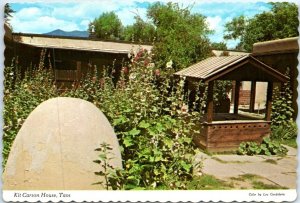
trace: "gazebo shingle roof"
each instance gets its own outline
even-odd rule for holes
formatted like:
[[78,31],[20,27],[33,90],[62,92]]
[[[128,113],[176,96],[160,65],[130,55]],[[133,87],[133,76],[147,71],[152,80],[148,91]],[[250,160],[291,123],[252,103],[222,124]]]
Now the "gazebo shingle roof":
[[[288,78],[276,70],[256,59],[248,54],[243,55],[223,56],[214,57],[210,57],[204,60],[194,64],[187,68],[179,71],[174,74],[176,75],[199,79],[206,81],[211,81],[211,80],[220,78],[227,74],[231,73],[240,68],[244,66],[250,65],[256,69],[258,69],[265,74],[273,78],[277,81],[285,82]],[[245,70],[247,69],[245,66]],[[247,74],[247,72],[244,73]]]
[[228,56],[210,57],[208,58],[195,64],[194,64],[187,68],[177,72],[174,74],[189,77],[199,78],[200,79],[204,79],[215,72],[216,71],[225,67],[232,64],[232,63],[238,61],[236,60],[241,60],[247,57],[247,55],[236,55],[232,56]]

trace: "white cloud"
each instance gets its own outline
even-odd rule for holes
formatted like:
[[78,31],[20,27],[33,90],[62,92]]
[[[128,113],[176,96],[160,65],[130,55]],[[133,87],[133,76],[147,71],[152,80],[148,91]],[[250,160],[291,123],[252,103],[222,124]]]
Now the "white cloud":
[[209,29],[214,30],[220,30],[222,26],[221,22],[222,20],[220,16],[217,16],[213,17],[207,17],[206,20],[208,24],[209,28]]
[[16,17],[24,19],[22,20],[27,20],[29,19],[38,17],[43,15],[41,10],[39,8],[35,7],[31,7],[27,8],[24,8],[19,11],[14,15]]
[[131,24],[135,23],[134,22],[134,20],[135,12],[136,12],[134,8],[127,8],[129,9],[120,10],[116,12],[116,13],[124,26]]
[[224,23],[227,23],[233,20],[233,17],[231,16],[227,17],[226,17],[224,21]]
[[256,9],[262,12],[264,11],[268,11],[270,9],[268,7],[264,6],[260,6]]
[[123,9],[116,12],[121,21],[124,26],[132,24],[135,22],[134,18],[137,14],[138,15],[144,20],[148,19],[146,17],[147,8],[141,8],[131,7],[129,8],[123,8]]
[[228,49],[233,49],[238,45],[239,41],[240,40],[227,40],[226,44],[227,44]]
[[92,19],[90,20],[83,20],[80,22],[80,26],[85,30],[89,29],[88,28],[89,23],[93,20]]
[[104,0],[100,1],[89,1],[79,2],[73,5],[65,6],[53,7],[53,10],[52,15],[61,18],[66,18],[70,19],[75,18],[89,18],[94,17],[92,18],[98,17],[101,13],[105,12],[116,11],[123,7],[130,8],[134,6],[134,1],[126,3],[126,1],[119,1]]
[[11,19],[11,24],[13,27],[14,32],[35,33],[39,33],[39,34],[52,31],[56,29],[61,29],[66,31],[70,31],[77,30],[79,29],[78,25],[74,22],[66,21],[52,17],[46,16],[42,16],[37,18],[35,18],[27,21],[19,20],[21,19],[15,17]]
[[78,30],[78,28],[77,24],[72,22],[66,21],[52,17],[46,16],[42,16],[35,22],[33,23],[42,24],[47,24],[47,27],[52,27],[51,30],[56,27],[56,28],[65,30],[66,31]]
[[[60,29],[68,31],[75,30],[86,30],[90,21],[92,21],[104,12],[115,11],[125,26],[133,23],[135,14],[136,12],[146,21],[147,4],[157,2],[157,0],[103,0],[99,1],[93,0],[86,1],[64,0],[63,2],[56,0],[45,2],[28,4],[24,3],[17,4],[22,5],[23,9],[14,14],[11,23],[14,29],[14,32],[45,33],[56,29]],[[221,1],[217,0],[219,3],[211,3],[214,1],[178,0],[160,0],[161,3],[166,3],[170,1],[178,3],[180,7],[192,6],[192,13],[200,13],[207,16],[207,23],[210,29],[215,30],[215,33],[208,37],[214,42],[218,42],[223,41],[224,25],[235,17],[242,14],[250,16],[268,9],[264,4],[255,4],[255,1],[251,0],[252,1],[245,0],[242,4],[239,0]],[[235,47],[236,43],[235,41],[228,42],[228,47]]]
[[224,27],[224,19],[223,19],[219,16],[215,16],[213,17],[207,17],[206,20],[207,24],[208,22],[209,29],[213,30],[214,32],[213,34],[209,35],[210,40],[213,42],[220,42],[224,41],[223,37]]

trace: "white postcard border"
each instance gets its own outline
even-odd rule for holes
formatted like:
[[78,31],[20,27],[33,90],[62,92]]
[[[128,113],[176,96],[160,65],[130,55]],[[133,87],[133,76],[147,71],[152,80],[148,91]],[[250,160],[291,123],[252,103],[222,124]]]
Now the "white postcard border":
[[297,196],[296,189],[291,189],[287,190],[218,190],[204,191],[200,190],[186,191],[180,191],[176,190],[172,191],[100,191],[86,191],[78,190],[74,191],[62,190],[37,190],[33,191],[29,190],[13,190],[15,191],[7,190],[3,191],[3,200],[8,202],[10,201],[17,202],[34,202],[38,201],[45,202],[49,201],[56,202],[60,201],[69,202],[76,200],[78,202],[88,201],[89,202],[93,201],[110,202],[125,201],[136,202],[140,201],[145,202],[145,201],[156,202],[165,202],[169,201],[174,202],[193,202],[206,201],[204,202],[213,201],[221,201],[226,202],[239,201],[274,202],[281,202],[285,201],[292,202],[296,200]]

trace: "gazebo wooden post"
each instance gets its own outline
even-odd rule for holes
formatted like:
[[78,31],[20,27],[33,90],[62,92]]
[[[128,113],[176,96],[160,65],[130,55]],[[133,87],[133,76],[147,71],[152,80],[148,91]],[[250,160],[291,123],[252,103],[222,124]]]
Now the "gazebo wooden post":
[[81,70],[81,61],[77,61],[76,64],[77,71],[76,69],[77,75],[77,84],[79,84],[81,79],[81,73],[82,75]]
[[254,112],[255,104],[256,87],[256,81],[251,81],[251,87],[250,100],[250,104],[249,108],[250,112]]
[[272,103],[273,86],[273,82],[268,82],[267,93],[266,109],[266,121],[271,121],[271,117]]
[[234,114],[238,114],[239,97],[240,85],[240,81],[236,81],[235,84],[234,100]]
[[208,84],[207,99],[207,123],[212,123],[213,117],[213,91],[214,81],[210,81]]

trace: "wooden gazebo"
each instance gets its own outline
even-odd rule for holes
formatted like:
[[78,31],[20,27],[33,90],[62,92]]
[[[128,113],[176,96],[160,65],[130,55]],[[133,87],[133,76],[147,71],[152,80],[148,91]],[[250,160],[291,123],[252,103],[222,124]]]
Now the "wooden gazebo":
[[[237,56],[231,56],[211,57],[178,72],[174,75],[185,76],[186,80],[191,82],[200,80],[208,86],[206,112],[201,122],[201,129],[199,135],[194,135],[194,141],[199,147],[207,149],[209,151],[227,151],[236,149],[242,141],[253,141],[260,142],[263,137],[270,135],[271,112],[271,108],[273,88],[273,83],[279,83],[285,82],[289,79],[279,72],[267,65],[261,62],[250,55],[239,55]],[[266,103],[266,109],[265,118],[252,117],[251,115],[241,115],[238,110],[239,100],[239,92],[241,81],[251,81],[250,112],[254,110],[255,92],[256,82],[266,82],[268,83]],[[234,102],[233,113],[224,113],[220,114],[214,112],[213,97],[213,88],[215,80],[226,80],[235,81],[234,94]]]

